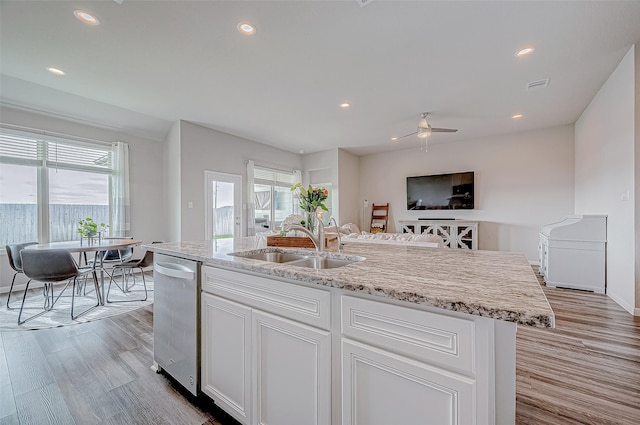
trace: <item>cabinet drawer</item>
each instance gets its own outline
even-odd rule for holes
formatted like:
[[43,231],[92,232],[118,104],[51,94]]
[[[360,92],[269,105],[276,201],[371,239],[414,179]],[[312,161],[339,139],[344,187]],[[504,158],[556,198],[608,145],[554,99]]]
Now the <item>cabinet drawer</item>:
[[429,363],[468,374],[476,374],[474,358],[476,326],[474,320],[467,320],[389,304],[343,295],[341,302],[341,322],[343,335],[358,340]]
[[330,292],[326,290],[311,288],[268,278],[261,277],[228,270],[205,266],[202,270],[202,290],[268,312],[319,328],[328,330],[330,326]]

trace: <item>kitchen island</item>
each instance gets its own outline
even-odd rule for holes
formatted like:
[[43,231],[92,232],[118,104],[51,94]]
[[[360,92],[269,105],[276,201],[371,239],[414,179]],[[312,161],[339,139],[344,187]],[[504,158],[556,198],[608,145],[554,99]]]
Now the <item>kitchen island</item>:
[[[445,249],[349,244],[342,255],[334,253],[322,254],[353,262],[341,267],[321,270],[289,264],[256,260],[242,255],[283,250],[264,246],[260,238],[171,243],[147,246],[152,251],[202,263],[200,329],[201,390],[241,423],[316,424],[452,423],[465,424],[513,424],[515,412],[515,336],[517,324],[553,328],[554,315],[526,258],[520,254],[484,251],[457,251]],[[285,250],[290,253],[312,255],[313,251]]]

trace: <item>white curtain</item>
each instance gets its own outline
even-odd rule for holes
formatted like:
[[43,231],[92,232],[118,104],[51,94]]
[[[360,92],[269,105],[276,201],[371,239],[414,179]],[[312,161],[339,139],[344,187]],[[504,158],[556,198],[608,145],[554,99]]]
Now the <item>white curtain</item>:
[[[304,213],[300,208],[299,203],[299,199],[294,195],[293,201],[294,205],[294,214],[303,215],[304,215]],[[301,170],[293,170],[293,173],[294,185],[302,182],[302,174]]]
[[247,163],[247,212],[247,236],[255,236],[255,205],[254,176],[254,160],[248,160]]
[[112,227],[110,235],[114,237],[125,236],[130,236],[131,227],[130,222],[130,202],[129,179],[129,147],[127,143],[121,142],[116,142],[112,144],[113,150],[113,164],[114,170],[112,182],[112,206],[113,210],[112,219]]

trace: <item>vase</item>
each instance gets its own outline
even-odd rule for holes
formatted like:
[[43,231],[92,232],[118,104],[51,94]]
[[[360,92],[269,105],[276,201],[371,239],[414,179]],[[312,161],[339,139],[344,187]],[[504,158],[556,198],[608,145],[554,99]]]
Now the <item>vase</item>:
[[306,211],[305,214],[305,228],[307,228],[310,232],[315,233],[317,225],[317,217],[315,211],[311,212],[312,211]]

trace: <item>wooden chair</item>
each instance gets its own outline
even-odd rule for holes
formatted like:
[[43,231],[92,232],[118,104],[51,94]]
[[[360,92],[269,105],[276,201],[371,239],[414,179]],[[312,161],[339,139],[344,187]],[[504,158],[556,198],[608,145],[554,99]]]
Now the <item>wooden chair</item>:
[[370,231],[372,233],[386,233],[388,224],[389,203],[384,205],[380,205],[372,204],[371,218]]

